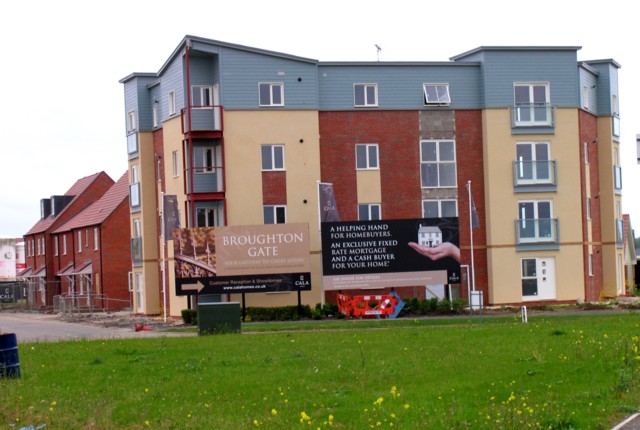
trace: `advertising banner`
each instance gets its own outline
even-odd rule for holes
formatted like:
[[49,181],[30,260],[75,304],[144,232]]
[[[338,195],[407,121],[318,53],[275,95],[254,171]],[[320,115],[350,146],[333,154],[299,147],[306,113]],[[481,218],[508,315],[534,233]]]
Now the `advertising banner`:
[[272,224],[266,225],[177,229],[173,231],[176,287],[176,295],[242,293],[310,290],[310,248],[308,224]]
[[455,284],[460,282],[458,218],[426,218],[378,221],[328,222],[321,223],[323,270],[323,285],[325,290],[355,289],[447,284]]
[[15,239],[10,239],[0,238],[0,281],[13,281],[16,277],[16,254]]

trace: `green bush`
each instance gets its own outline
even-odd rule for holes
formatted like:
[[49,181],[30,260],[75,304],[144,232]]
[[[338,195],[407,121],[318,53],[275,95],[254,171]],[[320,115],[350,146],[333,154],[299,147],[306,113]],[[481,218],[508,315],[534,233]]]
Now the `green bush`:
[[246,307],[246,316],[248,316],[251,321],[289,321],[287,320],[295,321],[304,318],[312,318],[312,312],[309,305],[303,305],[299,311],[298,306],[266,307]]
[[181,311],[181,315],[184,323],[190,325],[197,325],[197,310],[193,309],[184,309]]

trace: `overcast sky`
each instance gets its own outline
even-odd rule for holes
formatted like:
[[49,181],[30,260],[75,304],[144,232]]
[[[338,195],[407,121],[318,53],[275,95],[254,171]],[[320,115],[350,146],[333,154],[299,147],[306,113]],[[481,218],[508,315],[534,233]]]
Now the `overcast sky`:
[[581,46],[577,60],[614,59],[622,66],[619,77],[623,170],[623,212],[631,214],[633,228],[640,234],[640,168],[636,162],[636,133],[640,134],[640,57],[638,50],[637,16],[632,1],[554,1],[520,2],[496,0],[435,2],[431,1],[325,0],[320,2],[300,1],[213,1],[113,0],[106,2],[59,0],[5,2],[0,26],[2,93],[0,106],[2,181],[0,188],[0,236],[21,237],[39,220],[39,200],[65,193],[78,179],[103,170],[116,181],[127,169],[123,86],[117,81],[133,72],[157,72],[186,34],[326,61],[376,61],[376,43],[381,47],[380,61],[448,61],[450,57],[480,46]]

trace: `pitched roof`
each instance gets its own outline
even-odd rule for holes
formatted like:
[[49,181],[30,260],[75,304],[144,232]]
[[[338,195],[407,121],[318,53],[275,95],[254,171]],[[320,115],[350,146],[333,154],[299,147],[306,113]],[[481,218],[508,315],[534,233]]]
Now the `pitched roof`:
[[[63,213],[73,202],[79,196],[101,175],[107,173],[103,172],[99,172],[92,175],[79,179],[74,184],[64,195],[67,196],[74,196],[74,199],[60,212]],[[51,215],[43,219],[38,220],[36,223],[24,236],[45,232],[52,224],[56,218]]]
[[82,227],[93,226],[102,224],[129,195],[128,172],[125,172],[120,178],[102,197],[91,204],[85,209],[55,230],[53,233],[60,233]]

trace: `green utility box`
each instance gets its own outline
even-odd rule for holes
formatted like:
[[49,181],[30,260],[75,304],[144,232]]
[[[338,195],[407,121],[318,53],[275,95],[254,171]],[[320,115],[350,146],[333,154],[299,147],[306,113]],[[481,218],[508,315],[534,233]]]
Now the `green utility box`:
[[212,302],[208,303],[198,303],[198,331],[199,335],[221,334],[232,333],[239,333],[241,330],[241,314],[240,303],[236,302]]

